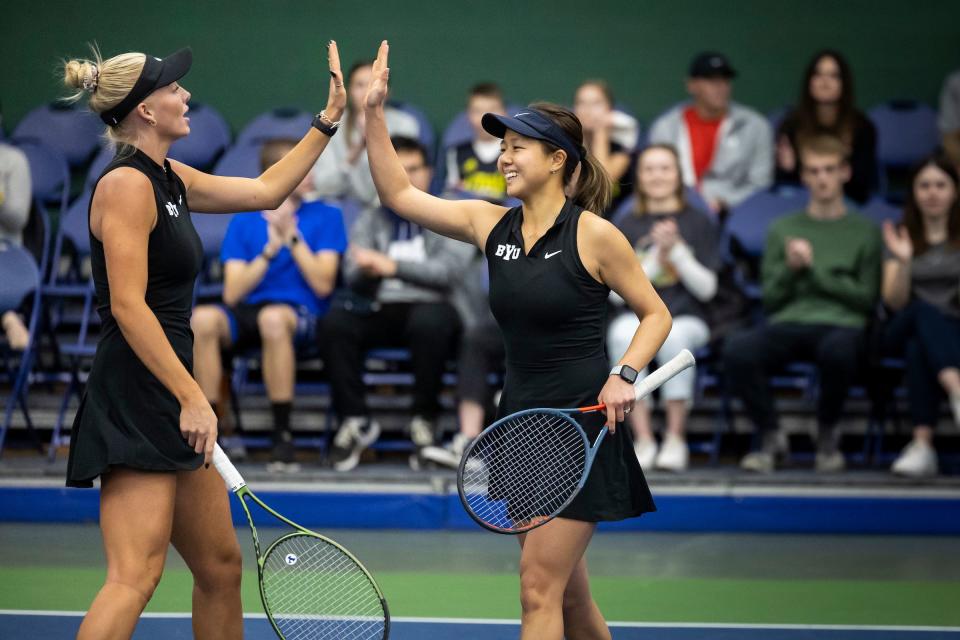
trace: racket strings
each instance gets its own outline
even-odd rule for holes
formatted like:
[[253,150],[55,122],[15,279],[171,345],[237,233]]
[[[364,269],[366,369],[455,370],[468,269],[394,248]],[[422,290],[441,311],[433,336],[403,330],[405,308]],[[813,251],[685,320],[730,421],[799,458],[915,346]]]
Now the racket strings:
[[564,414],[537,412],[518,416],[499,425],[475,444],[465,461],[462,484],[467,505],[480,520],[496,528],[507,530],[524,530],[534,519],[554,515],[578,488],[586,466],[586,447],[580,429]]
[[367,575],[347,553],[322,539],[305,534],[298,534],[285,538],[272,548],[264,560],[263,573],[263,591],[273,622],[287,640],[302,640],[320,638],[334,638],[348,640],[382,639],[385,628],[385,615],[379,594]]

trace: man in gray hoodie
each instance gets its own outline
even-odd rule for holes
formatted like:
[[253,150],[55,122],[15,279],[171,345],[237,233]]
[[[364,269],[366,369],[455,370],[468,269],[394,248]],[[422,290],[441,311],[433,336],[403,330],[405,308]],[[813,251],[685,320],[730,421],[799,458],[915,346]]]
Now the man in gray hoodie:
[[[371,347],[406,346],[411,350],[415,378],[413,416],[410,424],[411,438],[418,449],[434,443],[438,393],[445,364],[455,353],[462,322],[451,300],[475,249],[470,245],[444,237],[406,221],[382,206],[364,210],[349,233],[349,247],[342,269],[347,291],[334,300],[333,307],[324,318],[320,341],[331,383],[334,405],[340,424],[331,455],[335,470],[348,471],[357,466],[362,451],[376,440],[381,429],[367,411],[363,379],[365,351]],[[394,147],[413,185],[427,191],[432,177],[425,150],[415,139],[394,137]]]
[[767,119],[755,111],[731,101],[732,80],[737,75],[725,55],[714,52],[705,52],[697,55],[690,64],[686,87],[693,100],[673,107],[653,123],[649,137],[650,143],[669,143],[678,148],[685,185],[698,189],[716,215],[739,204],[752,194],[772,186],[774,174],[774,160],[771,129]]

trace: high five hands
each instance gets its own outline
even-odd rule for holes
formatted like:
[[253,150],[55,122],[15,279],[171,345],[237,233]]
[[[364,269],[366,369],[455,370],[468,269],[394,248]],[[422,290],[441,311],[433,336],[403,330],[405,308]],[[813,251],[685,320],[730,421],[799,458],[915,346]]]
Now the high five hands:
[[347,96],[344,80],[341,68],[340,58],[337,45],[335,41],[332,40],[327,44],[329,73],[331,77],[330,81],[327,106],[324,111],[328,119],[332,122],[338,121],[342,115],[346,106]]
[[375,109],[383,105],[386,99],[388,92],[389,70],[388,64],[389,46],[387,41],[383,40],[380,45],[377,55],[372,68],[372,77],[364,102],[365,109]]

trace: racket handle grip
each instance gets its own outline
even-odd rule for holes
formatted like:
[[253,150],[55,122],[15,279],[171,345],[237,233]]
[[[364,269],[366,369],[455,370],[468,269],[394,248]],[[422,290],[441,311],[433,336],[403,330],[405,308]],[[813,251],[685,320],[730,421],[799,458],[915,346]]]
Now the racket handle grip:
[[636,385],[635,390],[636,400],[639,401],[651,393],[665,382],[677,374],[695,364],[695,358],[689,350],[685,349],[670,360],[659,367],[651,374],[647,376]]
[[223,479],[228,490],[234,492],[247,485],[239,472],[222,449],[219,444],[215,444],[213,456],[213,464]]

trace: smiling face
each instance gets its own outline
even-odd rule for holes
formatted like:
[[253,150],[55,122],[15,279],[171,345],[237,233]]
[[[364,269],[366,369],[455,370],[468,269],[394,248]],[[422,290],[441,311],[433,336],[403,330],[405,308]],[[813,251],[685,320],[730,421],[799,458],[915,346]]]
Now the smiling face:
[[522,136],[508,129],[501,144],[501,154],[498,160],[498,167],[505,177],[507,185],[507,194],[521,200],[538,191],[552,179],[557,179],[562,186],[562,175],[566,154],[562,151],[548,152],[547,148],[538,140]]
[[644,151],[638,159],[637,174],[639,192],[648,199],[661,201],[671,197],[677,197],[678,193],[682,188],[680,172],[676,156],[665,148],[652,147]]
[[147,123],[151,120],[155,121],[157,125],[147,125],[156,130],[160,136],[172,139],[177,139],[185,136],[190,133],[189,119],[186,115],[189,109],[188,102],[192,95],[176,81],[152,92],[137,109],[139,114]]

